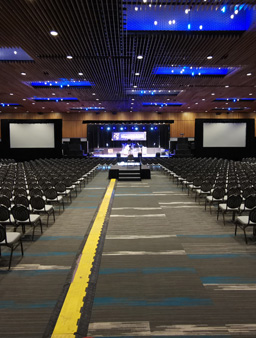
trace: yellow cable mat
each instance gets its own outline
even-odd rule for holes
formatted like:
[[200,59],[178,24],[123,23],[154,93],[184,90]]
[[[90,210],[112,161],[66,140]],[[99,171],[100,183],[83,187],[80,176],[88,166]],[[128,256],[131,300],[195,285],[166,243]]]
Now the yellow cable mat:
[[57,321],[51,337],[54,338],[68,338],[74,337],[78,327],[78,321],[81,315],[80,311],[83,305],[86,294],[92,268],[102,230],[115,184],[116,179],[112,179],[110,182],[100,207],[86,242],[81,254],[79,262],[65,299]]

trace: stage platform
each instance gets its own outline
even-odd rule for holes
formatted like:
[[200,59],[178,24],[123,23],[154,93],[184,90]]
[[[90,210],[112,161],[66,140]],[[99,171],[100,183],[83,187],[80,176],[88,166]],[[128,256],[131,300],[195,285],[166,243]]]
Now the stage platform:
[[144,165],[140,165],[140,163],[138,162],[121,162],[116,165],[112,166],[110,170],[109,168],[109,174],[108,178],[111,179],[116,178],[114,179],[119,179],[119,174],[121,173],[128,172],[128,171],[132,173],[133,171],[135,172],[140,171],[141,180],[142,179],[150,179],[151,177],[150,169],[148,166]]
[[165,149],[159,147],[155,147],[151,148],[143,147],[142,149],[138,148],[131,149],[130,151],[127,151],[127,149],[121,148],[94,148],[93,152],[93,156],[96,157],[117,157],[126,158],[130,155],[131,155],[135,158],[144,157],[154,157],[158,156],[165,157],[169,157],[169,153],[165,151]]

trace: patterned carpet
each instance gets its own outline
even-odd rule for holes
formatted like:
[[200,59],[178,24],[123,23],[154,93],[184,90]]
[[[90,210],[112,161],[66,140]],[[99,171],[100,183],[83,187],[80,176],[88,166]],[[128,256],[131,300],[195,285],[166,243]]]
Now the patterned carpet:
[[[221,217],[217,222],[215,209],[212,214],[201,205],[174,184],[160,171],[152,171],[152,179],[139,182],[117,182],[110,213],[103,232],[97,259],[97,267],[92,274],[93,283],[90,300],[87,305],[86,313],[80,320],[78,337],[92,336],[115,337],[132,337],[136,336],[153,337],[163,336],[170,337],[256,337],[256,323],[255,319],[256,301],[256,244],[251,240],[247,246],[240,230],[234,238],[234,226],[228,216],[224,227]],[[58,215],[55,223],[44,229],[43,236],[38,233],[34,241],[24,240],[25,254],[21,260],[19,250],[14,254],[12,272],[6,272],[9,252],[3,250],[0,272],[0,287],[1,291],[0,310],[1,338],[31,338],[50,337],[52,328],[56,319],[56,313],[62,302],[71,279],[74,265],[108,185],[107,172],[99,172],[71,204],[66,204],[66,210]]]

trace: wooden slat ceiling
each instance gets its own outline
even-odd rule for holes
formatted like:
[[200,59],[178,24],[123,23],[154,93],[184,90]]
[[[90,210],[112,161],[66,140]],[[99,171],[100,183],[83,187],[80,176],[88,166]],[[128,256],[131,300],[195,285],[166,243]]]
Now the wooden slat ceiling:
[[[142,5],[144,1],[93,0],[0,0],[0,47],[10,48],[21,47],[35,62],[14,62],[0,61],[0,102],[18,103],[23,106],[16,108],[15,112],[69,112],[69,107],[104,107],[109,112],[130,112],[132,106],[132,112],[151,112],[153,107],[142,107],[142,102],[183,102],[181,107],[163,107],[163,111],[183,111],[204,112],[219,107],[223,107],[223,103],[212,102],[215,97],[256,97],[256,59],[255,55],[256,33],[254,27],[245,33],[221,32],[186,33],[182,32],[127,32],[124,25],[125,15],[124,7],[129,4]],[[179,65],[230,67],[239,67],[239,70],[223,78],[157,76],[151,72],[157,66],[170,66]],[[205,9],[205,15],[217,6],[245,4],[255,11],[256,1],[204,0],[147,0],[154,6],[163,5],[167,11],[170,6],[192,6]],[[31,81],[56,81],[60,79],[87,80],[94,85],[88,89],[36,89],[27,84]],[[136,85],[138,89],[151,90],[181,90],[179,96],[132,96],[126,94],[126,90]],[[33,103],[32,97],[53,97],[53,93],[58,97],[77,97],[80,101],[73,103],[59,102]],[[245,103],[248,112],[256,111],[256,102]],[[14,112],[13,107],[0,107],[1,112]],[[50,35],[50,30],[57,30],[58,36],[54,37]],[[209,54],[215,55],[212,60],[206,60]],[[234,104],[230,103],[230,107],[241,106],[239,102]],[[73,55],[73,60],[67,60],[66,55]],[[137,59],[137,55],[144,55],[142,60]],[[22,76],[20,72],[25,72],[27,76]],[[84,76],[78,76],[79,71]],[[141,76],[135,76],[136,71]]]

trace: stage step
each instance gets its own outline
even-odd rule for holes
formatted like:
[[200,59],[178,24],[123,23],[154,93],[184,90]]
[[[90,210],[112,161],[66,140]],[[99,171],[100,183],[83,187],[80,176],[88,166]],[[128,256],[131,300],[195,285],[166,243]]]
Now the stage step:
[[126,169],[128,170],[119,170],[119,176],[118,180],[121,181],[141,181],[141,179],[140,170],[130,170]]

